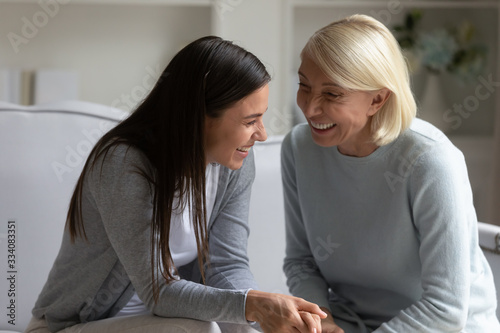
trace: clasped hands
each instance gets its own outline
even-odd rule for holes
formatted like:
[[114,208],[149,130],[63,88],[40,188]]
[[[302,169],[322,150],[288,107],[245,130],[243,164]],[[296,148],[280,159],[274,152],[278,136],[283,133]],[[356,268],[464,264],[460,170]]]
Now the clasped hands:
[[254,290],[250,290],[247,295],[245,314],[247,320],[259,322],[264,333],[294,333],[298,332],[303,333],[345,333],[342,329],[335,324],[328,309],[321,308],[317,305],[296,297],[285,295],[265,292]]

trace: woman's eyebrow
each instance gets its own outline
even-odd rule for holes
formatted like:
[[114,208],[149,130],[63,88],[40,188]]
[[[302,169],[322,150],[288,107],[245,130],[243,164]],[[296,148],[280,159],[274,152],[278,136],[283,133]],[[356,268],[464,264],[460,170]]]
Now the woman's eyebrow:
[[[255,113],[244,117],[243,119],[255,118],[258,117],[263,116],[264,113]],[[266,110],[264,112],[268,110],[268,108],[266,108]]]
[[321,85],[323,86],[330,86],[338,88],[341,88],[338,84],[330,82],[326,82]]
[[[335,83],[331,82],[325,82],[321,84],[323,85],[321,86],[333,86],[331,87],[341,88],[341,86]],[[308,78],[303,74],[303,73],[299,71],[298,74],[300,76],[306,79]]]

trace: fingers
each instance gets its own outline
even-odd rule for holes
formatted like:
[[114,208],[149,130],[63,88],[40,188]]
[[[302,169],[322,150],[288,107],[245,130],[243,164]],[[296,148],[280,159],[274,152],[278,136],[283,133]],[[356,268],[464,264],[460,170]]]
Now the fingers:
[[309,312],[300,311],[299,314],[302,320],[306,326],[305,329],[306,329],[305,333],[321,333],[322,329],[321,328],[321,319],[318,315],[309,313]]
[[269,293],[255,290],[250,290],[247,295],[245,310],[246,319],[252,321],[256,321],[260,323],[261,327],[265,333],[275,332],[286,333],[290,332],[311,333],[321,333],[321,319],[328,316],[316,305],[299,298],[287,295]]
[[329,317],[329,318],[325,320],[325,319],[321,321],[322,331],[320,332],[325,333],[344,333],[344,330],[335,324],[335,323],[331,317]]
[[321,310],[319,306],[313,303],[311,303],[302,299],[297,299],[298,301],[298,309],[299,311],[303,311],[318,315],[321,319],[323,319],[327,317],[327,313],[326,313],[322,310]]

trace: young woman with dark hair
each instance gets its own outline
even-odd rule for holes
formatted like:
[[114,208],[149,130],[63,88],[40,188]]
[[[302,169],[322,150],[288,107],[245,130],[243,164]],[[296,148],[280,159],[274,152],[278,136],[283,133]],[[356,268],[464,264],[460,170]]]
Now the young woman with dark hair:
[[267,138],[262,119],[267,107],[270,77],[262,63],[253,55],[240,47],[217,37],[203,37],[189,44],[172,59],[148,97],[130,116],[102,137],[90,154],[71,199],[62,247],[33,311],[33,319],[26,332],[221,332],[250,332],[254,330],[248,322],[258,322],[264,332],[313,332],[321,330],[320,317],[326,316],[316,305],[294,297],[258,291],[249,268],[246,247],[248,232],[247,220],[251,187],[255,173],[251,147],[257,141],[263,141]]

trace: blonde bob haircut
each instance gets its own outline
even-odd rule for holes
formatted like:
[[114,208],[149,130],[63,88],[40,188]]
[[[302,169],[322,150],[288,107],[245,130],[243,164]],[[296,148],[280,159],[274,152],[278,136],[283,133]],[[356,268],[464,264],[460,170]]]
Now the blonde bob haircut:
[[371,124],[372,141],[379,146],[385,145],[393,141],[405,130],[409,127],[416,114],[416,103],[410,87],[409,72],[405,59],[397,42],[391,32],[381,23],[370,16],[362,15],[353,15],[332,23],[315,32],[308,41],[302,52],[301,57],[305,54],[312,59],[321,70],[335,83],[346,90],[359,91],[375,91],[385,87],[391,91],[389,98],[373,117]]

